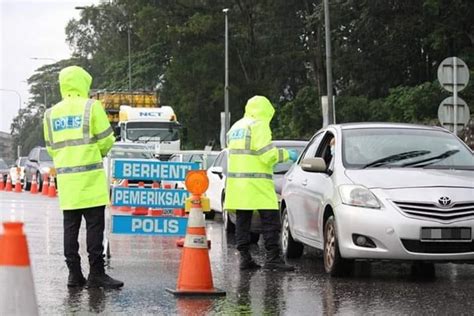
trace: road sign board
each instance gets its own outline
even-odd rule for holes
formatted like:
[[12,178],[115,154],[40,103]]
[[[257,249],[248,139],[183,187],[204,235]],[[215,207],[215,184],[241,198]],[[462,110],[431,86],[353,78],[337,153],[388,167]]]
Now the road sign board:
[[[463,90],[467,85],[469,81],[469,70],[466,64],[460,59],[456,57],[448,57],[442,61],[438,68],[438,79],[441,85],[448,91],[453,92],[455,84],[457,87],[457,91]],[[454,69],[456,65],[456,70]]]
[[166,236],[184,236],[186,233],[187,221],[187,217],[160,217],[120,215],[112,215],[112,233],[119,234],[155,235]]
[[198,170],[200,166],[198,163],[194,163],[161,161],[156,161],[144,159],[142,160],[132,159],[116,159],[114,162],[114,177],[118,179],[141,180],[158,180],[181,181],[185,181],[186,173],[191,170]]
[[[455,110],[454,101],[454,97],[448,97],[440,103],[438,110],[438,118],[442,126],[449,129],[450,131],[454,131],[454,125],[456,122],[456,128],[459,132],[468,122],[470,118],[470,112],[468,107],[465,101],[458,97],[456,104],[456,112]],[[455,118],[455,111],[456,113],[456,121]]]
[[191,195],[186,190],[164,189],[151,189],[137,188],[117,187],[113,189],[113,196],[112,198],[114,206],[137,206],[159,208],[184,208],[186,199]]

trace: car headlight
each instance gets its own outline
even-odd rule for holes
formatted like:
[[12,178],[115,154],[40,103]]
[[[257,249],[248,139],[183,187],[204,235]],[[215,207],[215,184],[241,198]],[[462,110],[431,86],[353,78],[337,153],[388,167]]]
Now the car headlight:
[[360,207],[379,209],[382,208],[378,200],[375,196],[370,190],[363,186],[359,185],[342,185],[339,187],[339,191],[341,198],[343,204]]
[[41,173],[49,173],[50,172],[50,168],[48,167],[43,167],[40,169]]

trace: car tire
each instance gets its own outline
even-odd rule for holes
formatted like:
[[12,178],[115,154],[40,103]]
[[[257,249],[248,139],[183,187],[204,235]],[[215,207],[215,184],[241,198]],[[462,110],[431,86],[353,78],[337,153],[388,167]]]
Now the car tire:
[[28,181],[26,174],[24,176],[23,183],[23,187],[24,191],[30,191],[31,187],[31,183],[29,182]]
[[326,272],[332,276],[336,277],[341,276],[347,276],[351,274],[354,270],[354,260],[349,260],[341,257],[338,244],[338,240],[336,228],[336,221],[334,216],[332,214],[327,220],[324,226],[324,249],[323,253],[324,267]]
[[36,174],[36,179],[39,193],[40,192],[42,191],[43,180],[39,171]]
[[298,258],[302,256],[304,249],[304,245],[294,240],[291,233],[289,226],[288,212],[285,207],[282,214],[282,227],[280,237],[281,246],[283,255],[287,258]]
[[222,215],[223,223],[224,228],[227,233],[234,233],[235,231],[235,223],[232,222],[228,213],[227,210],[223,209]]

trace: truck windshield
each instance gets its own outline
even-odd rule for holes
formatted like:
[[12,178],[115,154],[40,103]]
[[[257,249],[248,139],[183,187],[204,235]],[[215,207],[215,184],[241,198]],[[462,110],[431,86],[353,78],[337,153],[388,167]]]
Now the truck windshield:
[[162,141],[175,141],[179,139],[179,129],[176,124],[162,123],[156,123],[144,122],[138,123],[128,123],[126,129],[127,127],[127,139],[133,141],[151,142]]

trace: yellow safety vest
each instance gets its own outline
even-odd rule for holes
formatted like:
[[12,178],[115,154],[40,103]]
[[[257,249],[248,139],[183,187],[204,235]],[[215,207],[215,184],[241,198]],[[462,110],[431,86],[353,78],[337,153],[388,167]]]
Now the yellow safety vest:
[[236,122],[227,134],[228,144],[228,170],[226,182],[226,190],[224,208],[228,210],[256,210],[261,209],[278,210],[278,203],[273,180],[273,166],[277,163],[287,161],[289,157],[288,151],[284,149],[278,149],[271,143],[272,137],[269,125],[274,113],[273,107],[267,98],[260,96],[255,96],[247,102],[244,118]]
[[59,78],[63,100],[45,112],[44,121],[44,134],[46,147],[53,160],[57,175],[58,191],[61,210],[72,210],[109,204],[109,191],[102,160],[112,146],[115,140],[112,129],[105,112],[99,101],[88,99],[87,96],[92,79],[88,73],[80,67],[72,66],[61,70]]

